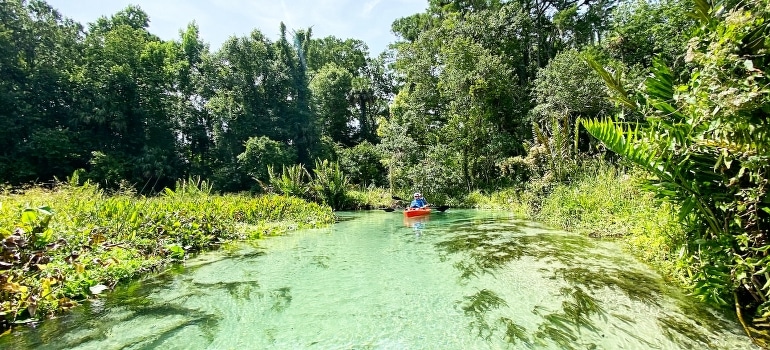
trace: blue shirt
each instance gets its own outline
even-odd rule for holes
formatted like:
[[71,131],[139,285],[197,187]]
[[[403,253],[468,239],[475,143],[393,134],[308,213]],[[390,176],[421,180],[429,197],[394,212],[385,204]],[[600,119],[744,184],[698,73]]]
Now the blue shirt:
[[411,208],[420,208],[424,206],[427,206],[427,201],[422,197],[413,200],[410,205]]

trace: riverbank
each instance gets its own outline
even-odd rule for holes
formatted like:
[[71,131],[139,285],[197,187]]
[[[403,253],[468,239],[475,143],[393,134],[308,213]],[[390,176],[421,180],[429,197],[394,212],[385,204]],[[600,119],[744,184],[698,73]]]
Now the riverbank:
[[608,164],[598,163],[580,170],[569,182],[556,182],[545,179],[535,179],[518,188],[505,190],[486,195],[477,192],[467,196],[464,205],[482,209],[505,209],[523,218],[544,223],[554,227],[598,238],[619,238],[627,250],[657,269],[667,278],[676,280],[681,284],[686,281],[682,271],[676,268],[679,250],[685,241],[685,231],[677,216],[677,208],[670,204],[656,199],[652,193],[644,189],[644,173],[624,170]]
[[[727,281],[719,285],[724,290],[714,290],[703,286],[701,271],[704,267],[692,253],[693,245],[687,243],[687,226],[679,217],[679,208],[670,202],[656,199],[651,191],[644,189],[647,174],[637,170],[630,170],[603,163],[592,163],[590,167],[583,167],[566,182],[557,182],[541,178],[535,179],[517,188],[508,189],[490,194],[473,193],[466,197],[463,205],[478,208],[509,210],[522,218],[547,224],[554,227],[598,238],[613,238],[618,240],[626,250],[660,272],[664,278],[690,292],[693,298],[705,301],[703,294],[707,293],[718,294],[723,303],[709,303],[730,313],[735,313],[744,329],[760,347],[770,348],[770,331],[766,316],[753,315],[755,311],[736,306],[736,296],[722,293],[731,290]],[[729,266],[720,266],[724,274],[729,275]]]
[[11,192],[7,190],[0,193],[0,234],[3,238],[0,259],[0,330],[8,332],[14,325],[31,323],[73,307],[81,301],[110,289],[120,282],[163,269],[174,263],[184,261],[189,254],[212,249],[228,242],[261,238],[297,229],[324,225],[334,222],[330,207],[283,196],[214,195],[205,182],[179,182],[174,190],[168,190],[156,197],[138,196],[130,191],[108,194],[92,184],[81,185],[61,184],[52,189],[34,188]]

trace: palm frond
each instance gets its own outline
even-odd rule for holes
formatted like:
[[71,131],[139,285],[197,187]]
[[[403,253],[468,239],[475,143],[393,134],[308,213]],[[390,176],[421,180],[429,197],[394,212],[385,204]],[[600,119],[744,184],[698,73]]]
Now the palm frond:
[[622,82],[622,76],[620,71],[615,71],[614,75],[608,71],[599,63],[591,59],[586,58],[584,59],[605,82],[608,87],[613,93],[611,98],[628,108],[635,110],[638,108],[637,103],[631,99]]
[[607,148],[647,170],[656,174],[660,174],[658,155],[647,143],[638,142],[639,132],[639,128],[625,130],[622,126],[608,119],[602,120],[582,120],[582,124],[590,134],[605,144]]

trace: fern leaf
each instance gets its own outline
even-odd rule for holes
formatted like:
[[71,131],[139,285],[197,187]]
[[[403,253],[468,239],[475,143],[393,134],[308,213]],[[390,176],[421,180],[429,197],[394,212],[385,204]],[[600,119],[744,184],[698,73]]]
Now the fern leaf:
[[633,130],[624,130],[622,126],[606,119],[604,120],[583,120],[582,124],[590,134],[605,144],[607,148],[647,170],[657,174],[660,173],[657,154],[648,146],[645,143],[639,142],[638,137],[639,132],[638,128]]

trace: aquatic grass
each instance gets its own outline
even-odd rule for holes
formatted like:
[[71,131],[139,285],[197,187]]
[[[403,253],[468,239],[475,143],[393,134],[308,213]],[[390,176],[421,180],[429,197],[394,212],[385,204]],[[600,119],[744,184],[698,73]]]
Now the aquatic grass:
[[179,181],[175,190],[166,189],[161,196],[143,197],[127,191],[108,195],[98,187],[88,183],[81,186],[62,184],[52,190],[29,188],[20,193],[4,191],[0,195],[0,235],[3,241],[0,253],[0,328],[9,329],[13,324],[30,322],[74,306],[78,301],[111,288],[121,281],[161,269],[173,262],[184,260],[189,254],[215,247],[227,242],[279,234],[299,228],[320,226],[333,222],[333,214],[328,206],[310,203],[298,198],[275,195],[253,197],[241,194],[213,195],[205,182],[195,180]]

